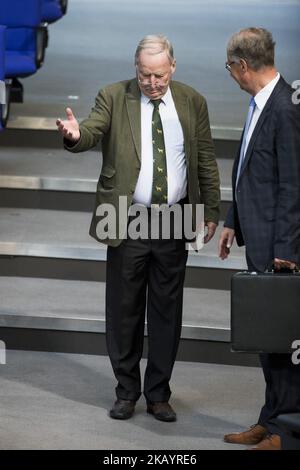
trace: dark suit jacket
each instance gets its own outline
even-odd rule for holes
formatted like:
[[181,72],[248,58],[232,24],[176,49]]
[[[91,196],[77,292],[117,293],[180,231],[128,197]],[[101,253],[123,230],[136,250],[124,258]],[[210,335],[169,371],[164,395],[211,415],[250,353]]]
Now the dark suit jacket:
[[300,263],[300,105],[293,104],[292,99],[293,89],[281,77],[267,102],[257,123],[247,149],[237,188],[237,201],[235,197],[235,189],[239,155],[239,151],[234,164],[232,177],[233,201],[224,225],[236,230],[236,239],[239,246],[246,245],[246,251],[252,263],[258,271],[264,271],[268,265],[275,257]]
[[[64,145],[67,149],[73,152],[80,152],[94,147],[100,139],[102,143],[103,164],[97,188],[95,207],[90,230],[90,234],[98,240],[97,225],[103,216],[97,213],[97,208],[106,203],[110,204],[115,208],[117,222],[119,218],[119,196],[127,196],[128,208],[132,201],[141,166],[141,129],[140,92],[136,78],[107,86],[98,93],[95,105],[90,114],[80,125],[81,137],[78,143],[73,146]],[[195,204],[204,203],[205,219],[218,223],[219,213],[219,177],[210,130],[207,108],[205,99],[191,87],[175,81],[171,81],[170,86],[178,116],[183,129],[185,152],[187,165],[188,193],[189,201],[195,210]],[[117,237],[99,240],[112,246],[117,246],[121,243],[124,232],[119,234],[119,226],[117,223]],[[126,223],[122,225],[126,228]]]

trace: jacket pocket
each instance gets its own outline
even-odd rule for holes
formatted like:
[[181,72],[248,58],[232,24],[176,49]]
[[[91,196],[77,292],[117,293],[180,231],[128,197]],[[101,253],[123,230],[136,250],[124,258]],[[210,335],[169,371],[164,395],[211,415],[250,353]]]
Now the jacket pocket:
[[102,168],[99,180],[98,187],[106,189],[113,189],[114,187],[114,183],[113,176],[114,176],[116,172],[115,168],[112,167],[108,165],[104,165]]
[[102,168],[100,176],[101,177],[103,176],[107,178],[111,178],[116,172],[115,168],[112,167],[108,165],[104,165]]

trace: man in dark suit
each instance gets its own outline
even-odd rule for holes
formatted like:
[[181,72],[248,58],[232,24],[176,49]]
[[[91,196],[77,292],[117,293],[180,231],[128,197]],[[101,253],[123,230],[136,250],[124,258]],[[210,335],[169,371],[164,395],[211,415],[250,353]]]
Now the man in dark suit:
[[[158,240],[148,237],[135,239],[126,233],[128,212],[135,203],[146,207],[146,218],[153,229],[150,215],[165,204],[171,207],[190,202],[194,216],[196,206],[203,203],[205,220],[208,230],[205,241],[209,241],[214,234],[219,218],[219,179],[210,130],[208,114],[205,99],[193,89],[181,83],[171,80],[176,66],[173,49],[169,41],[164,36],[147,36],[138,45],[135,56],[136,78],[107,86],[98,93],[95,105],[88,118],[79,125],[71,110],[67,108],[67,121],[57,120],[58,128],[65,138],[65,147],[72,152],[81,152],[93,147],[102,140],[103,165],[97,188],[96,201],[90,232],[97,240],[108,244],[106,287],[106,330],[108,351],[118,384],[116,390],[117,399],[109,415],[115,419],[127,419],[131,417],[141,393],[140,361],[143,349],[145,310],[147,304],[148,341],[149,350],[144,382],[144,392],[147,402],[147,411],[161,421],[175,421],[176,413],[168,403],[171,393],[169,383],[178,347],[181,329],[183,288],[187,255],[185,239],[173,236],[177,229],[174,221],[171,230],[171,236],[165,239],[160,231]],[[117,215],[116,220],[125,213],[125,231],[120,230],[122,223],[117,228],[117,233],[100,232],[105,217],[103,207],[113,206]],[[119,197],[125,197],[127,202],[122,212]],[[165,220],[165,213],[160,213],[161,220]]]
[[[228,43],[226,68],[242,89],[252,96],[238,154],[233,167],[232,187],[233,191],[233,203],[228,213],[220,239],[219,252],[221,258],[226,259],[235,237],[239,246],[245,245],[247,261],[249,270],[263,272],[273,263],[276,269],[285,268],[294,268],[300,262],[300,106],[293,103],[292,96],[294,91],[284,80],[276,70],[274,64],[274,43],[271,33],[261,28],[247,28],[233,35]],[[281,449],[280,430],[270,421],[282,413],[300,411],[300,368],[292,364],[290,354],[261,354],[260,358],[266,383],[266,399],[257,423],[245,432],[227,435],[223,438],[228,442],[255,445],[254,449],[263,450]]]

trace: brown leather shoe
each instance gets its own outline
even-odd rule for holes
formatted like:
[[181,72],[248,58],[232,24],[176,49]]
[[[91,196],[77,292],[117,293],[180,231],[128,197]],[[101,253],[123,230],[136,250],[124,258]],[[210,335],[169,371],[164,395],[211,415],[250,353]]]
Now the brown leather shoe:
[[123,420],[128,419],[133,415],[135,408],[135,406],[136,402],[134,401],[129,400],[117,399],[117,400],[114,404],[113,408],[109,411],[109,416],[114,419],[118,419]]
[[268,432],[266,428],[258,424],[251,426],[249,430],[239,433],[234,433],[228,434],[224,436],[224,442],[231,443],[247,445],[256,445],[266,437]]
[[248,450],[281,450],[281,440],[280,436],[274,434],[270,434],[264,439],[254,447],[253,447]]
[[169,404],[168,402],[156,402],[152,403],[148,402],[147,405],[147,411],[149,414],[153,414],[156,419],[161,421],[170,422],[176,421],[177,417],[175,412]]

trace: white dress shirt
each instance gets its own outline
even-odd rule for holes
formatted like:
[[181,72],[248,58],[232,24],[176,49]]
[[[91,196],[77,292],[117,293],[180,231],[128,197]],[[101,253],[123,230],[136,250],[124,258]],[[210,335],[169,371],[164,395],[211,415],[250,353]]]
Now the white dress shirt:
[[280,74],[278,72],[276,77],[272,80],[263,88],[256,94],[254,98],[256,106],[253,115],[247,136],[244,155],[246,154],[247,148],[254,130],[260,116],[269,98],[280,78]]
[[[159,111],[163,128],[166,154],[168,185],[168,205],[174,204],[185,197],[187,193],[187,179],[186,162],[184,148],[184,138],[182,129],[174,103],[170,88],[168,88],[159,106]],[[133,197],[133,202],[146,205],[147,207],[151,207],[153,170],[153,156],[152,133],[152,116],[154,107],[149,98],[141,93],[141,167],[137,183]]]

